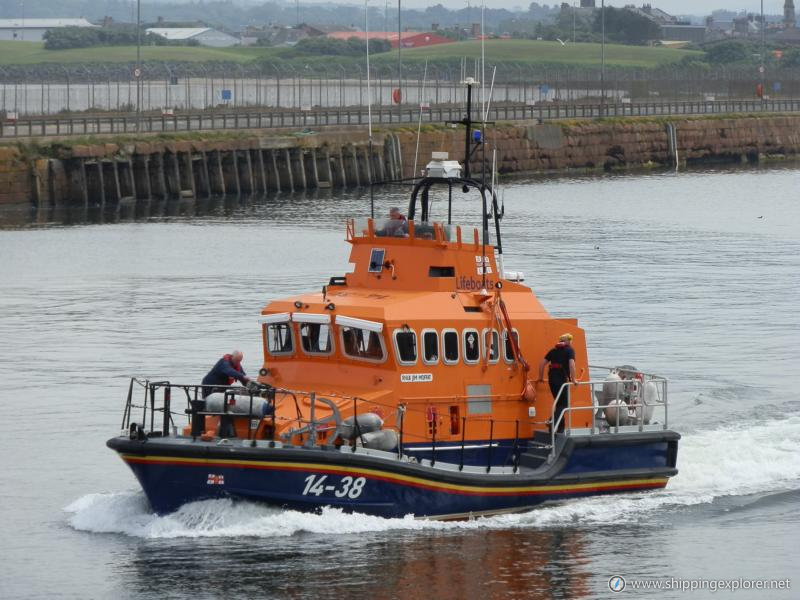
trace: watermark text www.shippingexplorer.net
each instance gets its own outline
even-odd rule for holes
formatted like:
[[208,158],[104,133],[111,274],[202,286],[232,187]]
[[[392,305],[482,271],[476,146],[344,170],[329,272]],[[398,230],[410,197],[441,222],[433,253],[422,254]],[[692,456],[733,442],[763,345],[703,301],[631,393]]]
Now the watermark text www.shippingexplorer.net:
[[787,590],[791,589],[791,580],[787,578],[783,579],[751,579],[743,578],[721,579],[706,579],[702,578],[686,579],[670,577],[666,578],[625,578],[621,576],[611,576],[608,582],[609,589],[613,592],[622,592],[626,590],[677,590],[683,592],[690,592],[702,590],[709,591],[713,593],[720,591],[736,592],[741,591],[754,591]]

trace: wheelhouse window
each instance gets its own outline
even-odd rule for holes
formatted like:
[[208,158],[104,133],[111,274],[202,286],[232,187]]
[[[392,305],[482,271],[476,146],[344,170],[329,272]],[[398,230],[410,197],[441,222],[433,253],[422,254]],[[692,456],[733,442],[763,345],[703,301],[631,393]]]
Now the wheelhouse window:
[[265,325],[265,333],[267,350],[270,354],[275,356],[292,354],[294,350],[293,343],[292,325],[288,322],[274,323]]
[[494,363],[498,362],[500,354],[499,341],[499,335],[497,331],[493,329],[489,330],[487,329],[483,331],[484,354],[490,363]]
[[422,333],[423,355],[423,363],[430,365],[439,363],[439,337],[437,331],[433,330],[424,330]]
[[452,329],[442,331],[443,359],[443,363],[450,365],[457,364],[459,360],[459,335],[457,331]]
[[359,360],[364,360],[380,362],[384,360],[386,356],[384,344],[380,333],[361,328],[349,326],[340,326],[342,347],[342,350],[345,356]]
[[[508,330],[503,331],[504,349],[504,360],[508,363],[513,363],[515,359],[515,355],[513,347],[512,342],[511,336],[508,335]],[[517,330],[513,330],[511,335],[512,335],[517,344],[517,347],[519,347],[519,334]]]
[[318,323],[304,322],[299,324],[302,350],[308,354],[330,354],[332,351],[332,343],[330,325],[323,323]]
[[412,330],[406,328],[395,330],[394,341],[396,354],[398,362],[403,365],[412,365],[417,363],[417,342],[416,333]]
[[478,363],[480,359],[480,347],[478,331],[473,329],[465,329],[463,333],[463,350],[464,362],[470,364]]

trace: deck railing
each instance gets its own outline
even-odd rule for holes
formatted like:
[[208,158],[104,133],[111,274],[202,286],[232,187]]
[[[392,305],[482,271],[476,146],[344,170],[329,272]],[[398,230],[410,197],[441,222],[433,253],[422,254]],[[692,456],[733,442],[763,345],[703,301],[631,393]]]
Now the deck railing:
[[[645,373],[634,369],[594,366],[590,364],[590,369],[606,370],[610,373],[621,370],[633,377],[628,379],[612,380],[603,379],[563,383],[552,403],[550,420],[551,426],[550,460],[554,459],[557,451],[555,436],[563,424],[566,437],[575,433],[595,435],[601,433],[615,433],[661,429],[668,430],[668,380],[661,376]],[[570,390],[588,386],[593,403],[589,406],[572,406]],[[572,414],[591,411],[590,428],[570,429]],[[614,424],[607,424],[603,413],[598,415],[598,411],[605,411],[609,404],[615,401],[617,405],[611,408]],[[661,420],[646,422],[646,408],[660,411]],[[614,388],[615,396],[602,406],[598,397],[603,397],[605,391],[609,386]],[[655,386],[655,402],[648,402],[645,396],[648,384]],[[565,394],[568,405],[558,414],[557,404]],[[633,412],[634,424],[620,425],[623,415],[628,422]]]
[[[247,439],[255,445],[255,434],[262,418],[271,418],[270,443],[276,444],[276,420],[290,426],[279,436],[287,442],[297,436],[304,437],[303,446],[314,447],[318,445],[317,437],[320,432],[332,431],[335,439],[343,424],[342,409],[351,405],[355,435],[348,441],[355,453],[359,441],[365,446],[363,434],[358,421],[359,403],[374,405],[380,404],[359,397],[330,394],[323,396],[316,393],[263,386],[256,392],[237,386],[213,386],[174,384],[164,380],[154,381],[131,378],[123,415],[121,427],[132,439],[165,436],[178,434],[174,417],[181,415],[188,417],[192,437],[200,437],[204,432],[204,417],[215,416],[224,420],[235,417],[247,417],[248,427]],[[627,369],[636,378],[617,381],[593,380],[563,384],[551,406],[550,461],[554,459],[557,451],[556,432],[565,424],[564,436],[579,434],[622,433],[668,429],[668,409],[667,382],[666,378]],[[465,434],[469,425],[478,425],[489,430],[485,470],[492,473],[495,424],[513,424],[515,434],[509,457],[512,472],[518,472],[520,440],[520,421],[489,418],[460,416],[460,438],[455,447],[460,449],[458,471],[465,469],[465,448],[469,442]],[[619,425],[620,418],[612,425],[604,425],[597,414],[598,409],[604,409],[597,400],[598,393],[610,385],[615,387],[615,400],[628,400],[616,410],[627,418],[632,410],[636,421],[630,425]],[[394,424],[387,427],[398,432],[397,459],[407,459],[404,448],[408,435],[404,426],[407,412],[428,412],[428,409],[411,408],[407,399],[402,403],[383,407],[396,410]],[[225,395],[221,411],[205,410],[202,395],[207,386]],[[581,386],[589,388],[593,401],[590,406],[571,406],[569,390]],[[294,402],[296,417],[276,417],[275,402],[279,395]],[[591,410],[590,428],[570,428],[570,415]],[[249,398],[249,409],[247,413],[229,411],[229,401],[236,396]],[[437,461],[437,426],[432,426],[429,438],[420,438],[431,442],[429,463],[433,468]],[[253,414],[254,402],[264,398],[272,405],[271,416]],[[645,423],[645,410],[648,406],[660,410],[661,417],[657,422]],[[186,408],[181,412],[173,411],[173,390],[186,401]],[[645,401],[645,390],[648,384],[656,385],[656,398],[654,402]],[[307,419],[300,408],[298,398],[308,399],[309,413]],[[567,407],[557,414],[557,404],[566,393]],[[318,402],[330,413],[317,419]],[[137,387],[142,391],[142,402],[137,404]],[[134,411],[141,410],[141,417],[136,420]],[[616,369],[604,367],[591,367],[607,369],[610,373]],[[451,442],[446,450],[455,449]],[[449,403],[455,397],[447,397]]]
[[[331,430],[335,439],[344,421],[340,413],[346,408],[351,409],[355,435],[343,444],[350,444],[352,453],[358,450],[358,439],[365,448],[363,435],[358,419],[360,403],[380,405],[359,397],[331,394],[322,395],[312,392],[262,386],[261,392],[253,393],[240,386],[212,386],[176,384],[164,380],[156,381],[145,379],[131,378],[120,429],[134,439],[177,435],[176,416],[187,416],[193,438],[200,437],[204,432],[204,418],[209,415],[223,418],[248,417],[248,440],[255,444],[255,434],[258,427],[253,410],[254,402],[266,397],[272,404],[271,419],[269,443],[277,444],[276,421],[289,426],[279,435],[283,445],[296,436],[302,437],[304,447],[318,446],[317,434]],[[469,425],[487,427],[489,431],[485,468],[487,473],[504,471],[493,463],[493,449],[500,442],[494,438],[495,426],[499,424],[514,425],[514,439],[509,457],[512,472],[518,472],[518,451],[520,447],[520,421],[460,416],[459,462],[446,465],[461,471],[465,469],[465,448],[471,444],[466,434]],[[406,414],[410,412],[426,413],[427,409],[414,408],[406,402],[398,405],[385,405],[381,408],[396,410],[394,424],[382,427],[396,430],[398,434],[397,459],[409,460],[404,450],[409,434],[404,427]],[[204,408],[202,394],[208,386],[225,395],[221,411],[211,411]],[[277,417],[274,410],[276,395],[294,402],[297,413],[295,417]],[[241,395],[250,401],[248,413],[230,412],[228,400]],[[430,437],[419,438],[431,442],[431,458],[427,461],[433,468],[437,463],[437,427],[433,426]],[[173,410],[176,397],[185,399],[186,407],[180,412]],[[308,418],[304,416],[300,408],[298,398],[308,399]],[[318,404],[322,404],[330,413],[318,418]],[[136,388],[141,389],[141,401],[137,400]],[[454,397],[447,397],[450,403]],[[451,443],[447,449],[454,449]]]
[[[202,433],[199,420],[195,417],[215,416],[224,417],[248,417],[248,439],[253,439],[253,402],[260,398],[268,398],[275,392],[266,389],[261,393],[254,393],[238,386],[214,386],[174,384],[167,381],[157,381],[143,380],[135,377],[130,380],[121,426],[121,431],[127,431],[132,439],[136,437],[140,439],[155,436],[168,436],[172,426],[172,434],[176,436],[177,426],[173,417],[180,415],[187,416],[192,427],[192,436],[199,437]],[[213,388],[215,392],[220,392],[224,394],[221,411],[208,411],[202,408],[203,392],[207,388]],[[249,413],[234,413],[228,410],[229,400],[237,396],[249,396]],[[182,412],[172,411],[172,390],[183,392],[187,408]],[[136,396],[134,392],[139,387],[143,394],[141,404],[136,404]],[[141,421],[134,421],[134,410],[141,410]],[[272,429],[274,432],[275,418],[273,409],[272,414]],[[157,424],[157,415],[161,415],[161,423]]]

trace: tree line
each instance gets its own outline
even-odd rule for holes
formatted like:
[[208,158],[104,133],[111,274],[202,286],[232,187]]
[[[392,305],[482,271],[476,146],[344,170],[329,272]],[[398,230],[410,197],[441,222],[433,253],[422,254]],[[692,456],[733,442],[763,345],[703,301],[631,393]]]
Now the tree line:
[[[115,26],[110,28],[72,27],[55,28],[47,30],[43,37],[45,50],[58,50],[102,46],[122,46],[135,45],[137,41],[137,31],[135,26]],[[141,45],[172,46],[196,46],[200,44],[197,40],[168,40],[163,37],[146,32],[143,26],[141,34]]]

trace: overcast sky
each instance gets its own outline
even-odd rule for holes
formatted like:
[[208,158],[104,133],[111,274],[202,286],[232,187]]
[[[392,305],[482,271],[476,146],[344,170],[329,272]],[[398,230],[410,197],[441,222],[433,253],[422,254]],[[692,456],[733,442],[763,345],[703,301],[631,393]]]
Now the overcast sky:
[[[672,14],[686,14],[705,15],[716,9],[760,11],[760,0],[646,0],[650,4]],[[449,8],[458,8],[466,6],[467,0],[402,0],[402,5],[411,8],[423,8],[440,3]],[[531,0],[485,0],[486,7],[501,8],[527,7]],[[778,14],[783,12],[784,0],[764,0],[764,11],[769,14]],[[606,5],[620,7],[630,3],[641,7],[645,0],[606,0]],[[536,0],[539,4],[560,5],[562,0]],[[384,4],[384,0],[369,0],[372,6]],[[471,0],[472,6],[480,6],[483,0]],[[388,0],[390,5],[396,6],[396,0]],[[597,5],[600,6],[600,0],[596,0]],[[572,3],[574,0],[563,0]],[[796,6],[800,3],[795,2]]]

